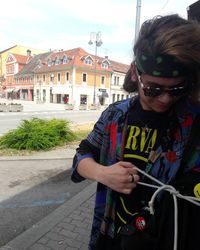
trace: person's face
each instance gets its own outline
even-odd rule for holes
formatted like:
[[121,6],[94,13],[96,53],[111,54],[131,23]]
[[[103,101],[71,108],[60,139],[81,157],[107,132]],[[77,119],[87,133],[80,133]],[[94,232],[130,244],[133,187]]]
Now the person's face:
[[171,78],[157,77],[145,74],[141,74],[141,76],[137,75],[138,85],[138,90],[141,104],[143,108],[143,109],[148,110],[154,111],[159,113],[164,112],[170,109],[174,103],[176,103],[181,97],[187,93],[187,84],[184,77]]

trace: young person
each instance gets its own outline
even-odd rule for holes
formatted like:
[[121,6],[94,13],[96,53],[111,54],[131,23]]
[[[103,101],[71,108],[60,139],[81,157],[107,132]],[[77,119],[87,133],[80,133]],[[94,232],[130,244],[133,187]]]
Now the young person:
[[[200,110],[198,102],[200,55],[200,25],[194,22],[186,20],[176,15],[161,16],[156,17],[143,23],[136,43],[134,47],[134,59],[126,76],[124,84],[124,89],[130,92],[137,91],[138,95],[112,104],[103,112],[88,137],[81,142],[74,157],[72,177],[73,182],[79,182],[87,178],[98,182],[97,189],[93,223],[89,248],[92,250],[96,249],[121,250],[129,249],[136,250],[172,250],[174,245],[173,212],[171,198],[162,193],[158,195],[155,205],[157,213],[152,217],[149,212],[148,203],[155,191],[152,186],[141,185],[141,182],[156,186],[156,182],[150,179],[139,170],[141,170],[165,184],[173,185],[183,193],[198,197],[198,184],[200,180],[200,155],[198,151],[198,136],[191,137],[192,128]],[[188,249],[196,250],[192,237],[186,236],[188,232],[187,224],[193,216],[190,209],[200,209],[197,205],[188,206],[183,202],[179,202],[181,208],[186,205],[187,209],[180,209],[182,218],[187,218],[181,225],[181,230],[178,235],[178,250]],[[188,157],[188,142],[196,141]]]

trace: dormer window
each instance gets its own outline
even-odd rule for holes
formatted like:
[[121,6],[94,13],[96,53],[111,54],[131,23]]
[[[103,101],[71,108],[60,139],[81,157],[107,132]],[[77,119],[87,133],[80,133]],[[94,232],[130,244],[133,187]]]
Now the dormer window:
[[85,64],[90,65],[92,65],[92,61],[91,58],[87,58],[86,60],[85,58]]
[[107,61],[103,61],[105,62],[102,62],[102,66],[101,64],[102,68],[106,68],[106,70],[109,66],[108,62]]
[[68,60],[67,56],[64,56],[63,60],[63,64],[67,64],[69,60]]
[[52,65],[51,59],[48,59],[47,64],[49,67]]
[[38,68],[41,68],[42,66],[42,64],[40,60],[38,62]]
[[57,56],[55,60],[55,65],[59,65],[61,63],[59,58]]
[[92,65],[93,64],[93,60],[90,56],[86,56],[84,59],[84,63],[88,65]]

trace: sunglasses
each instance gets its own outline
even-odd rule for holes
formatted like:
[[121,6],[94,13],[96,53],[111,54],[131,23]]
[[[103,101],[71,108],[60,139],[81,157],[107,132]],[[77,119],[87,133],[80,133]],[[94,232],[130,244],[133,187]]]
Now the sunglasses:
[[178,97],[187,94],[189,90],[189,86],[185,81],[180,83],[175,86],[168,88],[156,86],[144,86],[143,81],[142,83],[141,75],[138,74],[138,72],[137,72],[137,76],[140,84],[143,90],[145,96],[152,97],[157,97],[162,95],[166,93],[170,94],[171,96]]

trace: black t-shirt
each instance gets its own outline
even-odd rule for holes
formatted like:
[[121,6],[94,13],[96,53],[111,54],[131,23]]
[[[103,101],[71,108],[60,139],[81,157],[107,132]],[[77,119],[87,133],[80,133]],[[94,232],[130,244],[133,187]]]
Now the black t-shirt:
[[[139,102],[139,100],[128,114],[126,137],[124,151],[124,160],[132,163],[141,169],[145,171],[148,159],[150,152],[156,149],[159,145],[163,145],[163,150],[165,151],[166,142],[163,144],[163,138],[165,138],[166,132],[169,125],[169,118],[168,113],[155,113],[157,112],[143,110]],[[155,190],[151,188],[139,185],[132,191],[131,195],[127,195],[119,193],[117,201],[116,218],[116,225],[120,226],[130,222],[135,213],[139,212],[143,208],[146,206],[151,196]],[[141,180],[150,183],[151,181],[143,176],[141,176]]]

